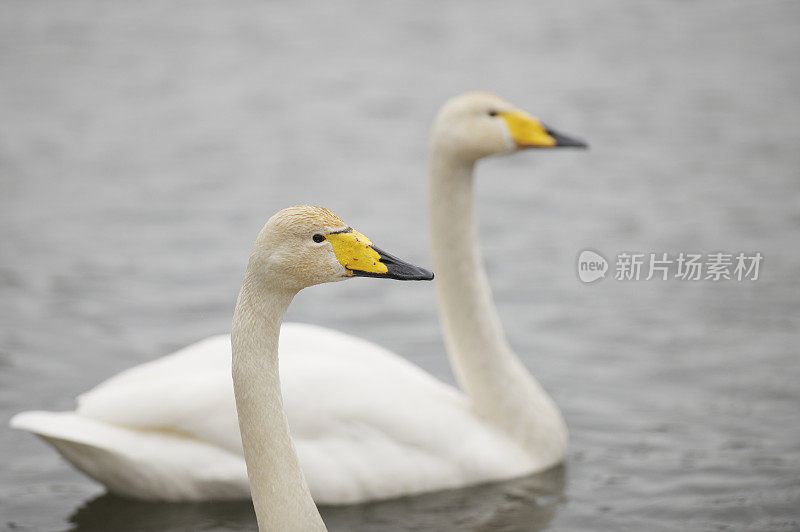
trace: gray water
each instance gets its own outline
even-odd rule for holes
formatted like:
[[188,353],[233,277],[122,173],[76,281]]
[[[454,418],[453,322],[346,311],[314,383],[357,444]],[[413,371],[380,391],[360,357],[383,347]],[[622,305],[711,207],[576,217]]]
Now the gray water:
[[[430,266],[425,199],[426,136],[435,111],[446,98],[472,88],[495,91],[562,131],[589,139],[591,151],[529,152],[480,164],[477,197],[483,251],[501,317],[515,350],[561,406],[570,428],[571,448],[565,467],[518,481],[366,505],[322,509],[331,530],[798,530],[800,524],[800,367],[796,361],[800,310],[798,230],[800,226],[800,4],[794,1],[530,2],[334,2],[314,4],[251,2],[4,2],[0,10],[0,426],[17,410],[72,408],[74,396],[122,369],[157,357],[210,334],[227,330],[249,247],[265,219],[284,206],[301,203],[324,204],[387,250]],[[30,434],[0,428],[0,523],[8,530],[255,530],[250,504],[147,504],[109,496]],[[289,319],[330,326],[383,344],[447,382],[453,382],[440,337],[432,284],[360,279],[307,290],[296,299]],[[605,281],[585,286],[575,276],[575,256],[586,247],[612,257],[621,252],[761,252],[765,258],[757,282]]]

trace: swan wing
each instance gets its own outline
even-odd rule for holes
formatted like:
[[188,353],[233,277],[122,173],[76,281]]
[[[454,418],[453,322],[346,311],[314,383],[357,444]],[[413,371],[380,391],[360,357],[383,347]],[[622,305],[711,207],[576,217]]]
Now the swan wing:
[[136,430],[164,431],[186,435],[236,454],[242,454],[231,376],[231,348],[229,335],[217,335],[205,339],[164,357],[125,370],[78,397],[76,413],[88,418]]
[[247,499],[250,493],[245,464],[241,456],[194,438],[169,432],[136,430],[106,423],[82,416],[73,412],[51,412],[31,411],[18,414],[11,419],[10,425],[14,428],[30,431],[41,437],[77,468],[118,494],[144,499],[177,501],[219,499]]
[[281,342],[281,370],[284,404],[302,467],[315,501],[324,504],[345,504],[444,489],[495,479],[517,476],[529,472],[533,464],[521,449],[475,415],[467,398],[455,388],[443,383],[408,361],[371,342],[332,330],[303,324],[288,324],[293,332],[284,331]]

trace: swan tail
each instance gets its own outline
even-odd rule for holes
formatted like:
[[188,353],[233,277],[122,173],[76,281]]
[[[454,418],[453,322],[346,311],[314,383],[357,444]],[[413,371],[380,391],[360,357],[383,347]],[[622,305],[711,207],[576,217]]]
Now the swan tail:
[[109,491],[122,496],[148,500],[189,501],[216,499],[247,499],[250,495],[245,464],[242,458],[218,447],[185,435],[156,430],[146,431],[113,425],[82,416],[74,412],[29,411],[15,415],[10,421],[10,427],[34,433],[50,445],[78,470],[104,485]]

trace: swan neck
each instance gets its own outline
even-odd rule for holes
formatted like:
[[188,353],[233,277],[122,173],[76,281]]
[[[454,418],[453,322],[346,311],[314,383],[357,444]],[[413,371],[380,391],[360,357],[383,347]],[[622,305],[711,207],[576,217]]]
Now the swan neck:
[[488,371],[493,374],[502,369],[513,357],[496,311],[480,253],[474,211],[474,162],[460,160],[455,156],[437,150],[435,144],[431,154],[430,181],[430,206],[432,251],[441,319],[447,348],[456,377],[462,389],[476,401],[491,401],[486,389]]
[[232,346],[232,372],[239,423],[253,502],[260,531],[284,530],[291,531],[325,530],[325,526],[315,505],[301,470],[295,447],[291,439],[281,393],[278,363],[278,346],[280,327],[283,317],[296,292],[286,289],[266,276],[254,274],[249,266],[236,306],[231,336]]
[[440,316],[446,347],[455,376],[461,388],[470,398],[476,413],[499,428],[539,460],[539,465],[553,465],[564,458],[567,437],[566,426],[556,405],[511,350],[495,307],[479,247],[474,211],[474,161],[462,160],[436,143],[434,138],[430,154],[429,199],[432,249]]

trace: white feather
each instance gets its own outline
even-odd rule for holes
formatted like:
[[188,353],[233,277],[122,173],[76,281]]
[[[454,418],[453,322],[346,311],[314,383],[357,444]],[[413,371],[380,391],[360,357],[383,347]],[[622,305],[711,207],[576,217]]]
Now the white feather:
[[[509,151],[509,130],[496,113],[514,108],[493,94],[471,93],[449,100],[438,114],[431,139],[430,182],[431,236],[443,330],[454,372],[464,393],[439,381],[398,356],[362,339],[311,325],[285,324],[281,329],[279,355],[283,398],[293,440],[308,484],[317,504],[344,504],[462,486],[530,474],[558,464],[567,452],[567,429],[558,408],[510,349],[495,309],[480,254],[473,212],[473,166],[480,157]],[[25,412],[12,418],[11,425],[40,435],[77,467],[116,492],[147,499],[190,500],[248,497],[249,491],[232,388],[230,336],[224,335],[209,338],[166,357],[127,370],[80,396],[74,413]]]
[[[458,390],[440,382],[406,360],[370,342],[329,329],[305,324],[287,323],[281,328],[280,347],[281,381],[285,407],[303,471],[317,504],[342,504],[447,488],[496,478],[499,472],[507,477],[535,466],[522,450],[471,413],[469,401]],[[115,492],[144,499],[181,500],[248,498],[249,486],[241,447],[230,373],[230,336],[219,334],[154,361],[128,369],[79,396],[75,413],[25,412],[13,417],[11,426],[39,434],[79,469]]]

